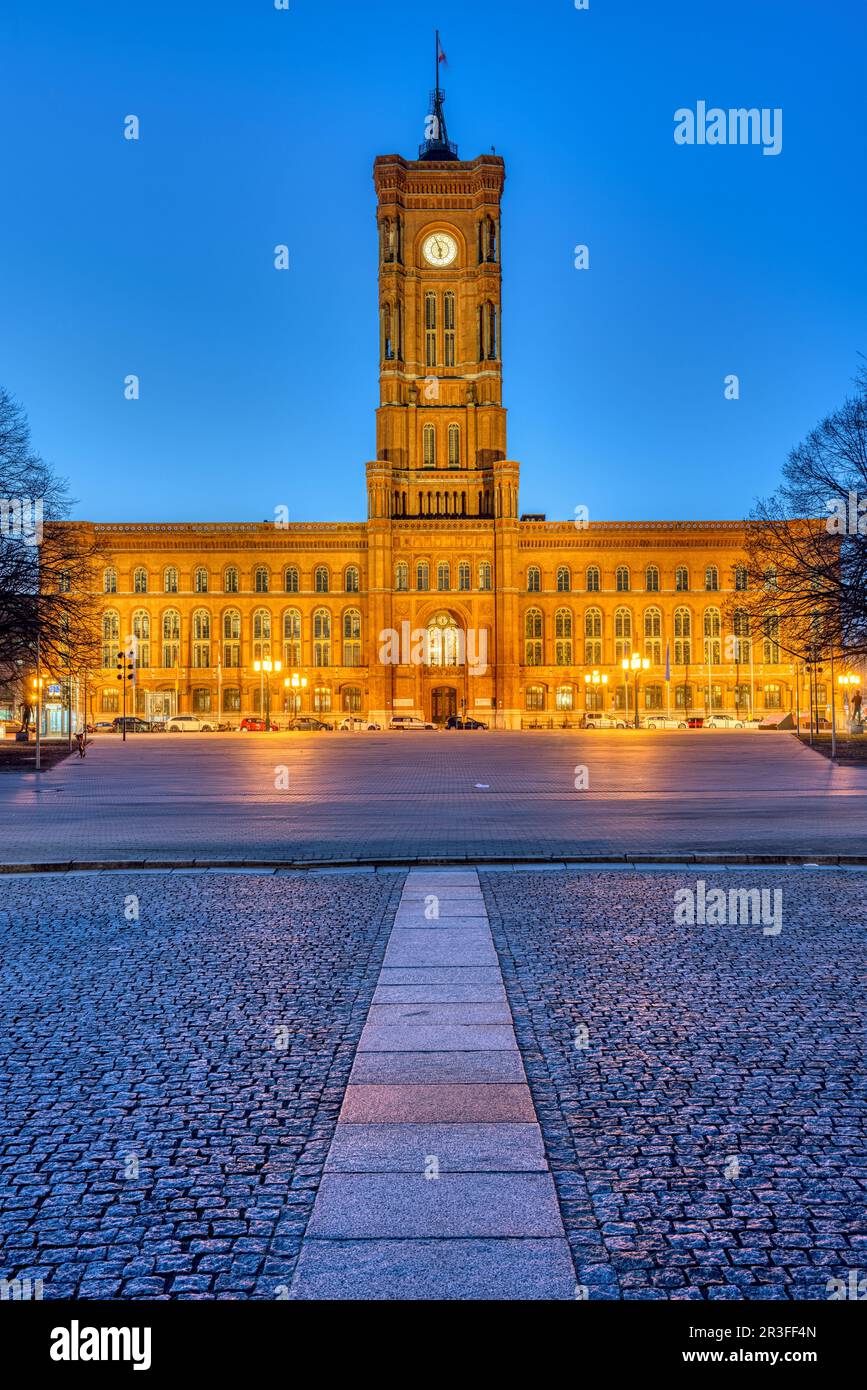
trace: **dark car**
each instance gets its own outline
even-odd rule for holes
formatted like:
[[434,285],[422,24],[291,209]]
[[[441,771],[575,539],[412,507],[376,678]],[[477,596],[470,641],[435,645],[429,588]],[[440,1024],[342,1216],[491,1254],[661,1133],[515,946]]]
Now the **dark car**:
[[456,715],[452,715],[446,720],[445,729],[472,730],[482,730],[487,729],[488,725],[469,716],[460,717]]
[[295,717],[288,722],[287,727],[290,731],[329,731],[333,729],[333,725],[329,723],[321,721],[313,717]]
[[139,717],[135,716],[119,716],[114,719],[111,726],[115,732],[122,733],[125,725],[126,733],[148,733],[152,731],[152,726],[150,722]]

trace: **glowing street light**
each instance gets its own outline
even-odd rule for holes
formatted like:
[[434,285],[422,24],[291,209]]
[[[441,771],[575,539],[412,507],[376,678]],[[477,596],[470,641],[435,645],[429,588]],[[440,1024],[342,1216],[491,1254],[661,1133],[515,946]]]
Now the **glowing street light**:
[[630,670],[634,673],[634,727],[639,728],[638,697],[638,684],[640,671],[649,669],[651,663],[648,658],[642,658],[637,652],[633,652],[630,658],[623,658],[621,664],[624,674],[624,689],[626,689],[626,683],[627,675]]
[[[270,676],[272,672],[279,673],[282,669],[282,662],[268,659],[254,661],[253,666],[254,670],[260,673],[260,711],[263,704],[263,693],[264,697],[265,727],[267,732],[271,727],[270,718]],[[268,678],[266,683],[266,672]]]
[[298,672],[293,672],[291,677],[286,677],[283,682],[284,689],[293,691],[292,706],[292,714],[298,714],[300,710],[300,696],[298,692],[307,688],[308,682],[306,677],[300,676]]
[[600,686],[606,686],[608,682],[608,677],[607,673],[601,673],[594,669],[592,674],[588,673],[584,676],[585,685],[589,690],[592,686],[594,693],[594,705],[595,707],[597,694]]

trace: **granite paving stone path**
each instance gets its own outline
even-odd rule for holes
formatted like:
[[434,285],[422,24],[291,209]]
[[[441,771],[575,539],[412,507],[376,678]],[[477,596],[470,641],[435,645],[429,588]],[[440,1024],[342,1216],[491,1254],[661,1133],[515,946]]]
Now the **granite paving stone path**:
[[519,1051],[477,872],[414,869],[407,877],[290,1290],[294,1299],[574,1299],[575,1277],[553,1181]]

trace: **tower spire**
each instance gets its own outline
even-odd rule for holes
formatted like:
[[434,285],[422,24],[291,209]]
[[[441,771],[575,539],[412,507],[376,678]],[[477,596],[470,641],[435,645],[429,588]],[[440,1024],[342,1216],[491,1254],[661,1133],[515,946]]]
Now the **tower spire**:
[[446,56],[441,44],[438,29],[435,33],[435,86],[431,93],[431,104],[425,127],[425,139],[419,148],[419,160],[458,160],[458,152],[456,144],[449,142],[444,114],[445,92],[440,86],[439,81],[440,63],[447,65]]

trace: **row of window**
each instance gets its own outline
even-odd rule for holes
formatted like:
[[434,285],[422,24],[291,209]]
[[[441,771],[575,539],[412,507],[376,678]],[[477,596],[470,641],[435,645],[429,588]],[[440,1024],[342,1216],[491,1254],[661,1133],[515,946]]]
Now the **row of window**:
[[[320,565],[313,572],[313,592],[326,593],[331,592],[331,574],[328,566]],[[259,566],[252,573],[253,592],[266,593],[271,590],[271,574],[267,567]],[[237,567],[229,566],[222,573],[222,593],[239,593],[240,576]],[[343,593],[360,593],[360,572],[357,566],[348,566],[343,573]],[[162,593],[179,593],[179,573],[177,567],[169,566],[162,573]],[[300,573],[296,566],[286,567],[282,575],[283,591],[290,593],[300,591]],[[210,591],[210,572],[201,565],[193,571],[193,592],[206,593]],[[146,567],[140,566],[133,571],[133,593],[149,593],[150,578]],[[103,573],[103,592],[118,593],[118,573],[115,567],[107,567]]]
[[[691,683],[678,683],[673,687],[674,707],[677,711],[691,711],[697,709],[721,710],[725,707],[723,686],[717,683],[697,689]],[[757,691],[747,682],[734,686],[732,707],[746,714],[754,705],[757,694],[764,709],[770,711],[783,709],[784,690],[778,683],[768,682]],[[646,711],[661,711],[668,702],[664,685],[648,683],[642,689],[640,698]],[[530,685],[524,691],[524,705],[528,712],[544,711],[548,707],[549,693],[546,687],[539,685]],[[563,685],[554,690],[553,708],[567,713],[577,707],[575,686]],[[585,687],[585,709],[589,712],[601,712],[605,706],[605,696],[600,688]],[[618,686],[613,689],[615,711],[635,710],[628,687]]]
[[[556,592],[571,592],[573,588],[573,579],[569,566],[561,565],[556,570]],[[632,575],[628,566],[622,565],[615,570],[615,589],[619,592],[629,592],[632,588]],[[660,592],[660,571],[657,565],[648,565],[644,573],[644,588],[646,592]],[[719,570],[716,565],[709,565],[705,568],[704,589],[709,592],[718,591],[720,587]],[[586,572],[585,587],[587,592],[599,592],[601,585],[601,572],[598,566],[589,566]],[[678,566],[675,571],[675,592],[690,592],[690,575],[687,566]],[[541,592],[541,569],[534,565],[527,568],[526,587],[528,592]],[[748,584],[748,575],[745,567],[737,566],[734,573],[734,588],[738,591],[746,591]]]
[[[198,714],[217,713],[218,706],[224,714],[236,714],[242,711],[242,691],[239,686],[223,685],[218,699],[210,687],[194,687],[191,692],[191,712]],[[310,706],[316,714],[326,714],[338,709],[345,713],[359,713],[362,709],[362,691],[360,687],[345,686],[335,695],[330,687],[318,686],[310,691]],[[290,690],[280,700],[271,702],[271,713],[275,716],[279,713],[297,714],[301,708],[301,697]],[[120,713],[121,699],[119,688],[106,687],[101,693],[100,702],[101,712],[107,714]],[[244,708],[251,709],[254,714],[262,713],[264,703],[260,684],[255,684],[248,690]],[[147,713],[146,692],[139,688],[135,697],[136,713],[143,715]]]
[[[703,660],[714,664],[750,661],[752,653],[752,639],[750,615],[742,609],[733,614],[732,634],[722,644],[722,615],[718,608],[707,608],[702,616]],[[524,665],[544,665],[545,618],[540,608],[530,608],[524,614]],[[673,615],[673,651],[671,655],[675,665],[689,665],[693,659],[693,616],[689,609],[681,607]],[[568,666],[574,663],[573,632],[573,612],[567,608],[559,608],[553,618],[554,664]],[[584,664],[601,665],[603,660],[603,615],[601,609],[589,608],[583,616]],[[643,615],[643,655],[654,665],[662,664],[663,644],[663,617],[660,608],[647,608]],[[633,614],[628,608],[617,608],[614,615],[615,663],[631,655],[633,650]],[[770,614],[762,622],[762,661],[773,665],[780,660],[780,615]]]
[[[211,614],[204,609],[193,612],[190,623],[191,665],[195,668],[208,668],[220,661],[225,668],[241,667],[241,614],[236,610],[227,610],[222,617],[222,644],[211,640],[220,636],[219,623],[213,628]],[[333,654],[340,653],[342,666],[360,666],[362,662],[362,619],[358,609],[347,609],[337,623],[337,634],[343,639],[335,650],[332,646],[332,615],[327,609],[316,609],[312,615],[313,664],[316,668],[331,666]],[[157,649],[161,658],[156,664],[164,668],[175,668],[180,665],[181,637],[181,617],[177,610],[169,609],[162,616],[161,622],[152,626],[150,614],[142,609],[132,614],[131,634],[135,641],[136,660],[140,669],[148,669],[152,664],[152,636],[160,639]],[[282,643],[279,654],[285,667],[301,665],[301,612],[289,608],[282,616]],[[272,614],[264,608],[252,614],[252,660],[267,660],[278,654],[272,646]],[[102,665],[107,669],[115,664],[120,648],[120,616],[115,610],[107,610],[102,617]]]
[[[439,592],[447,592],[452,590],[452,565],[446,561],[440,561],[435,568],[436,587]],[[426,561],[419,561],[415,567],[415,587],[417,591],[429,591],[431,587],[431,565]],[[410,567],[408,563],[401,561],[395,566],[395,591],[404,592],[409,590]],[[477,574],[479,591],[490,591],[492,587],[492,570],[490,562],[484,561],[479,564]],[[471,567],[469,562],[459,562],[456,574],[458,591],[469,591],[471,587]]]

